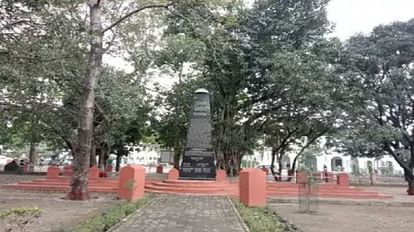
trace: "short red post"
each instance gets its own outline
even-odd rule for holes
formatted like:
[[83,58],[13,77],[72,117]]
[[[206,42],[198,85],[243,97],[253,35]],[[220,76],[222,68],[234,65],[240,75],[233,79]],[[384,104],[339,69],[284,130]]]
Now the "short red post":
[[349,186],[349,175],[346,173],[340,173],[339,175],[338,173],[337,180],[337,184],[340,186],[346,187]]
[[107,177],[107,173],[104,166],[102,165],[99,169],[99,177]]
[[179,176],[179,172],[176,168],[172,168],[169,172],[168,175],[168,180],[178,180]]
[[49,166],[47,170],[47,179],[54,179],[59,178],[59,174],[60,170],[59,167],[55,166]]
[[307,183],[308,183],[308,176],[305,172],[301,171],[297,171],[296,174],[296,183],[300,184]]
[[162,165],[158,165],[156,169],[156,173],[161,174],[163,173],[163,166]]
[[240,202],[247,206],[251,207],[253,206],[262,207],[266,206],[266,174],[262,170],[255,168],[249,168],[243,169],[240,173],[239,182],[240,198]]
[[72,171],[72,166],[70,165],[65,165],[63,168],[63,176],[72,176],[73,170]]
[[222,182],[226,180],[226,171],[224,170],[220,170],[222,169],[216,171],[216,181],[218,182]]
[[127,165],[120,170],[118,197],[120,199],[125,199],[129,201],[134,201],[138,199],[143,197],[144,193],[145,181],[145,167],[138,165]]
[[96,166],[94,166],[89,169],[89,173],[88,178],[91,179],[99,179],[99,168]]

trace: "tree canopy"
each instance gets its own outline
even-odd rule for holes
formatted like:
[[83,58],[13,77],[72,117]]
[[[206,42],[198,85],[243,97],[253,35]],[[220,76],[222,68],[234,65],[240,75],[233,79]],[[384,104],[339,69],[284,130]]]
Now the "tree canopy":
[[[327,18],[326,8],[329,0],[258,0],[250,7],[237,0],[210,1],[204,0],[167,1],[99,1],[95,0],[47,1],[0,1],[0,143],[16,147],[29,146],[31,160],[35,158],[35,148],[40,142],[70,149],[75,160],[70,199],[87,198],[87,169],[94,164],[96,154],[100,157],[99,165],[103,166],[110,153],[116,154],[118,159],[127,154],[126,145],[150,140],[174,151],[177,169],[184,148],[193,91],[202,87],[212,92],[213,145],[218,168],[225,169],[229,175],[238,175],[242,157],[250,154],[261,144],[272,148],[272,173],[280,172],[282,159],[289,152],[297,152],[289,172],[294,174],[299,157],[308,153],[321,137],[329,137],[344,153],[356,156],[373,156],[392,155],[404,170],[410,189],[409,193],[414,194],[413,70],[414,48],[414,20],[378,26],[368,35],[356,35],[344,42],[326,36],[334,28]],[[122,57],[122,61],[132,66],[132,71],[125,71],[105,59],[112,57]],[[154,82],[167,80],[174,79],[171,89],[163,89]]]

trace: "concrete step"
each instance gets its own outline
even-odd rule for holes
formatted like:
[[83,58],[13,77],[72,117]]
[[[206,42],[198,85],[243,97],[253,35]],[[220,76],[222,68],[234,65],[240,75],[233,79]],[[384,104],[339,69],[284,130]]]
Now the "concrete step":
[[[21,190],[32,190],[51,191],[56,191],[67,192],[69,188],[69,186],[57,185],[53,186],[53,185],[48,186],[46,185],[37,185],[31,184],[33,185],[17,184],[9,184],[1,186],[4,188],[16,189]],[[88,189],[91,192],[117,192],[119,188],[101,187],[93,186],[89,186]]]
[[185,193],[183,192],[197,193],[201,193],[206,192],[204,193],[224,192],[234,192],[238,191],[238,188],[226,187],[209,188],[205,187],[179,187],[181,186],[173,187],[168,187],[152,185],[147,185],[144,187],[148,190],[167,191],[176,192],[180,192]]
[[[340,198],[359,199],[388,199],[392,198],[392,196],[386,195],[378,195],[380,194],[374,195],[363,195],[345,194],[319,194],[314,197],[319,198]],[[267,196],[270,197],[299,197],[298,194],[281,194],[267,193]]]
[[146,187],[145,190],[146,192],[159,193],[170,193],[181,194],[185,195],[188,194],[207,195],[212,195],[231,196],[238,196],[238,192],[237,190],[231,191],[221,191],[215,190],[217,191],[198,189],[160,189],[148,187]]
[[148,190],[149,191],[145,190],[148,192],[160,194],[168,194],[183,195],[187,195],[204,196],[224,196],[237,197],[239,196],[238,192],[236,193],[227,193],[229,192],[221,193],[186,193],[170,191],[166,191]]
[[[68,178],[60,178],[56,179],[33,179],[32,182],[45,182],[54,183],[65,182],[69,183],[70,181],[70,179]],[[116,179],[111,179],[101,178],[99,179],[88,179],[89,183],[118,183],[118,180]]]
[[[18,185],[27,186],[64,186],[69,186],[69,183],[67,182],[63,182],[59,183],[59,182],[54,183],[44,182],[20,182],[16,184]],[[118,188],[118,184],[108,183],[89,183],[88,186],[91,187],[101,187],[114,188]]]
[[229,182],[228,180],[224,181],[220,181],[204,180],[170,180],[166,179],[168,180],[163,180],[162,182],[167,184],[182,185],[192,185],[190,184],[198,185],[200,184],[205,185],[209,185],[224,184],[228,184]]
[[238,188],[238,185],[225,183],[211,183],[207,184],[199,183],[178,184],[166,182],[153,182],[152,185],[162,187],[164,187],[169,188],[167,187],[176,188],[203,188],[207,189],[226,188]]
[[[377,192],[369,191],[365,191],[362,189],[312,189],[311,191],[322,193],[356,193],[354,194],[363,193],[370,193],[372,194]],[[299,188],[268,188],[265,190],[269,191],[274,192],[298,192],[300,191]]]

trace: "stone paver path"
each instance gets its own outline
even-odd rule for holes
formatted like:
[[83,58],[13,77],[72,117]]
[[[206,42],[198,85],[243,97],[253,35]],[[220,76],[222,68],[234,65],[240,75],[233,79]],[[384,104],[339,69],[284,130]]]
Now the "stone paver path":
[[245,232],[244,228],[233,209],[231,204],[226,197],[187,196],[165,195],[161,195],[152,200],[146,207],[136,212],[118,227],[113,230],[115,232],[131,232],[135,231],[148,232],[208,232]]

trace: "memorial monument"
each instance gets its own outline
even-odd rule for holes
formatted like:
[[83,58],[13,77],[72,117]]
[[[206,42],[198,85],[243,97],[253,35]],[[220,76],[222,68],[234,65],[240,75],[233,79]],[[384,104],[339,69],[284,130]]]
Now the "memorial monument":
[[214,158],[214,155],[211,142],[212,138],[211,112],[210,109],[210,97],[209,92],[205,89],[197,89],[194,94],[192,110],[189,117],[190,121],[186,139],[186,143],[182,163],[180,169],[180,179],[215,179],[216,173]]

